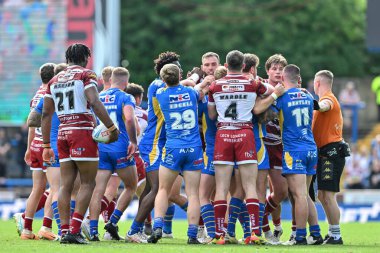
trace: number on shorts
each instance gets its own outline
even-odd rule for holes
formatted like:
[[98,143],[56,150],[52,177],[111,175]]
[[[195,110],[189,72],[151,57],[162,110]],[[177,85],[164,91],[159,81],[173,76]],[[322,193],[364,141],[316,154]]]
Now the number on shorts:
[[174,118],[174,121],[171,126],[172,129],[177,130],[190,129],[194,128],[196,123],[196,119],[194,111],[190,109],[186,110],[182,113],[182,114],[178,112],[173,112],[169,114],[169,115],[171,119]]

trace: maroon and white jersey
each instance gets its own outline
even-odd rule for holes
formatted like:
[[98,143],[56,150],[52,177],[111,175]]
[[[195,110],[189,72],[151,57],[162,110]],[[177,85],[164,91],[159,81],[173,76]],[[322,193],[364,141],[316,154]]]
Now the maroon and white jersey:
[[215,105],[218,115],[218,129],[239,129],[248,127],[252,128],[252,112],[257,96],[265,95],[268,90],[264,84],[255,80],[249,80],[241,74],[228,74],[228,75],[212,83],[209,92],[209,105]]
[[[41,85],[36,93],[30,102],[30,110],[32,111],[38,104],[40,100],[45,94],[47,89]],[[35,135],[34,139],[41,141],[42,141],[42,134],[41,129],[42,128],[38,127],[36,128],[35,129]]]
[[76,65],[69,67],[57,75],[50,81],[47,89],[46,96],[51,98],[54,100],[55,110],[60,121],[60,130],[66,130],[85,129],[92,130],[94,125],[93,119],[93,115],[90,109],[90,106],[85,95],[85,90],[92,87],[97,88],[97,76],[93,71]]
[[143,134],[148,124],[148,115],[147,111],[138,106],[136,106],[135,109],[135,114],[138,120],[139,128],[140,126],[140,134],[141,135],[137,136],[137,144],[139,144]]

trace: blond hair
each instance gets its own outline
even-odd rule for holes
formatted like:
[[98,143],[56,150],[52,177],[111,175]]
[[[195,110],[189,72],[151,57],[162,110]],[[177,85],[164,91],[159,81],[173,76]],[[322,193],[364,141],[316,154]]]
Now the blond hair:
[[223,66],[218,66],[215,71],[214,74],[215,79],[217,80],[222,78],[226,76],[227,74],[227,68]]
[[111,77],[112,84],[116,84],[118,85],[121,83],[125,82],[127,83],[129,79],[130,75],[128,70],[126,68],[122,67],[115,67],[117,68],[113,68],[113,69]]
[[210,57],[216,57],[219,63],[219,60],[220,62],[219,55],[216,53],[212,52],[209,52],[205,53],[202,57],[202,63],[204,59]]
[[180,71],[179,67],[177,65],[173,64],[167,64],[163,66],[163,67],[160,71],[160,76],[163,81],[169,86],[173,86],[179,83]]
[[332,85],[334,77],[333,73],[331,71],[327,70],[322,70],[318,71],[315,75],[315,77],[318,77],[325,82],[331,85]]
[[105,82],[109,82],[110,77],[111,79],[112,72],[114,68],[115,67],[109,66],[105,67],[104,67],[101,74],[102,76],[103,81]]

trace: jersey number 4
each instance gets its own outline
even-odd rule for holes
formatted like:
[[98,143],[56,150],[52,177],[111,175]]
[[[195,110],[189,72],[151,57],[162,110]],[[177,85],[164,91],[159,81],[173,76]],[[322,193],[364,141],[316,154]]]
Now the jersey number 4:
[[234,120],[238,119],[237,118],[237,104],[236,102],[232,102],[226,110],[224,116],[226,118],[232,118]]

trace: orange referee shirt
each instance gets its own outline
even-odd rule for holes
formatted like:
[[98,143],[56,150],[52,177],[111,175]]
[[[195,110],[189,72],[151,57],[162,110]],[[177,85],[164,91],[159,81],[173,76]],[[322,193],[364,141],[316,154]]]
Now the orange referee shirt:
[[340,105],[337,99],[331,91],[330,91],[318,100],[321,101],[328,98],[332,103],[331,110],[324,112],[314,111],[313,118],[312,126],[312,130],[314,135],[314,138],[318,148],[320,148],[330,143],[334,142],[338,142],[343,140],[342,133],[343,124],[343,120]]

